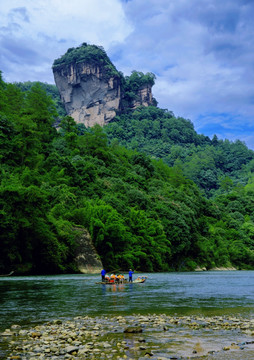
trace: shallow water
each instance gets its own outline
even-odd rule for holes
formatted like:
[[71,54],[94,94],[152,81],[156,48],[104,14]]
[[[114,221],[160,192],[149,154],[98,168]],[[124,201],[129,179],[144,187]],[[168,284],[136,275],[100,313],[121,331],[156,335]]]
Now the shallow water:
[[[0,278],[0,331],[9,327],[13,324],[19,324],[23,327],[30,327],[38,323],[59,318],[64,319],[72,319],[77,316],[113,314],[127,315],[132,314],[147,314],[190,315],[213,316],[222,315],[252,319],[254,314],[254,271],[216,271],[212,272],[184,273],[161,273],[145,274],[149,277],[144,284],[103,285],[96,283],[100,281],[100,275],[74,275],[13,277]],[[184,356],[193,356],[192,351],[197,345],[205,355],[211,349],[219,352],[212,355],[206,355],[205,360],[243,360],[253,360],[254,356],[253,345],[249,345],[243,350],[233,350],[228,353],[222,351],[223,344],[229,345],[234,342],[240,343],[254,338],[234,331],[215,330],[190,330],[176,326],[176,328],[166,332],[158,332],[158,354],[169,360],[171,355]],[[9,340],[3,338],[0,342],[0,358],[5,358],[8,352]],[[156,330],[150,334],[147,330],[144,334],[147,338],[156,343]]]
[[[70,275],[13,277],[0,278],[0,329],[4,329],[12,324],[29,324],[33,322],[40,322],[58,318],[72,318],[76,316],[111,314],[150,313],[161,313],[181,315],[191,315],[195,314],[206,315],[224,315],[241,316],[253,319],[254,311],[254,271],[212,271],[210,272],[184,273],[159,273],[145,274],[148,278],[145,284],[104,285],[95,283],[100,280],[99,275]],[[141,274],[135,274],[136,277]]]

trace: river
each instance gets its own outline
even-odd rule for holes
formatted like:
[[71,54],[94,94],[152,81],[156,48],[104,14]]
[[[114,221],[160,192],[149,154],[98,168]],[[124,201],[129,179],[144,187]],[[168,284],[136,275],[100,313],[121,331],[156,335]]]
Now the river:
[[[242,316],[246,318],[253,318],[254,312],[254,271],[210,271],[206,272],[162,273],[145,274],[148,278],[144,284],[125,284],[116,286],[96,284],[100,279],[100,275],[87,275],[77,274],[71,275],[8,277],[0,278],[0,331],[13,324],[27,325],[59,318],[64,319],[70,319],[76,316],[111,314],[134,314],[163,313],[171,315],[191,315],[198,314],[207,316],[222,315]],[[135,274],[135,278],[140,274]]]

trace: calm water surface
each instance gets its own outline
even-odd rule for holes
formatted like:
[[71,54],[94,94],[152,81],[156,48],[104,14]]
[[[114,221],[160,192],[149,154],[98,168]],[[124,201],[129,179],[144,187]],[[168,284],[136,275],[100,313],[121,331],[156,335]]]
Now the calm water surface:
[[200,314],[205,315],[225,315],[242,316],[253,319],[254,311],[254,271],[215,271],[213,272],[187,273],[161,273],[145,274],[149,277],[145,284],[124,284],[115,286],[96,284],[101,278],[97,275],[71,275],[49,276],[11,277],[0,278],[0,330],[4,329],[12,324],[28,324],[32,322],[39,322],[59,318],[72,318],[76,316],[111,314],[150,313],[162,313],[182,315]]

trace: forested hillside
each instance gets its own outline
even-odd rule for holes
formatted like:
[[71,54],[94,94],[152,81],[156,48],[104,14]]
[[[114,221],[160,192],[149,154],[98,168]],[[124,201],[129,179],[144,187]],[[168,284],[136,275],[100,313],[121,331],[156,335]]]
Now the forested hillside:
[[127,148],[137,150],[150,156],[157,159],[161,159],[170,166],[176,166],[181,169],[186,177],[193,180],[198,186],[206,197],[210,197],[227,192],[237,186],[246,185],[253,176],[254,166],[254,152],[248,148],[245,144],[238,140],[234,142],[227,140],[219,140],[215,135],[212,139],[199,133],[198,135],[190,121],[180,117],[175,117],[172,112],[154,107],[140,108],[131,113],[119,115],[113,122],[104,128],[106,132],[110,142],[117,140],[122,145]]
[[[142,271],[192,270],[198,265],[208,269],[218,266],[233,266],[246,269],[254,268],[254,184],[250,178],[253,153],[241,143],[232,144],[226,141],[211,140],[201,135],[197,135],[189,121],[173,117],[171,113],[154,107],[139,109],[132,113],[123,115],[104,129],[98,126],[88,129],[76,124],[71,117],[63,117],[58,132],[53,125],[59,117],[53,100],[37,82],[25,92],[18,85],[6,83],[0,78],[0,156],[1,160],[0,211],[1,233],[0,272],[5,273],[12,269],[21,273],[52,273],[76,271],[73,259],[76,244],[74,227],[83,227],[89,230],[94,244],[107,270],[114,268],[125,270],[130,267]],[[224,167],[218,175],[217,189],[222,193],[215,198],[209,200],[191,178],[201,158],[202,170],[209,170],[202,165],[214,161],[209,156],[211,148],[222,156],[232,156],[232,163],[229,167],[229,160],[221,159],[221,166],[228,166],[228,173],[233,176],[233,180],[224,176]],[[150,136],[157,129],[157,137]],[[139,152],[144,150],[152,156]],[[159,156],[166,160],[170,167]],[[248,177],[248,184],[244,185]],[[162,137],[161,143],[157,140]]]
[[[128,113],[121,114],[115,118],[115,120],[102,129],[106,132],[109,143],[116,142],[128,149],[136,150],[150,156],[155,159],[162,159],[168,166],[176,166],[181,169],[184,175],[195,182],[201,190],[203,195],[209,198],[227,193],[235,187],[244,186],[252,181],[254,173],[254,151],[249,149],[244,143],[238,140],[231,142],[228,140],[219,140],[215,134],[212,139],[196,132],[191,121],[181,117],[177,117],[170,111],[152,106],[148,107],[141,107]],[[43,83],[39,83],[42,88],[52,99],[59,115],[54,124],[58,124],[61,118],[67,114],[61,101],[57,87],[54,85]],[[136,90],[136,83],[143,80],[147,81],[147,75],[140,76],[136,79],[139,73],[133,72],[130,77],[125,77],[128,87],[125,94],[132,94],[132,87]],[[35,82],[15,83],[23,92],[30,91],[31,87],[35,85]],[[78,124],[81,133],[85,126]]]

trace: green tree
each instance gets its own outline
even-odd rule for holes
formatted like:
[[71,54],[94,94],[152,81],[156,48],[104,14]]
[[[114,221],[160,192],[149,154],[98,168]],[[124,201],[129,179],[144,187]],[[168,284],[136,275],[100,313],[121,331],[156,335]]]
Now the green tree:
[[44,152],[47,151],[47,145],[53,138],[55,134],[55,129],[53,126],[54,121],[57,116],[56,108],[51,97],[46,94],[39,83],[35,83],[27,94],[25,100],[24,107],[22,113],[22,119],[26,119],[36,124],[37,128],[37,135],[43,148]]

